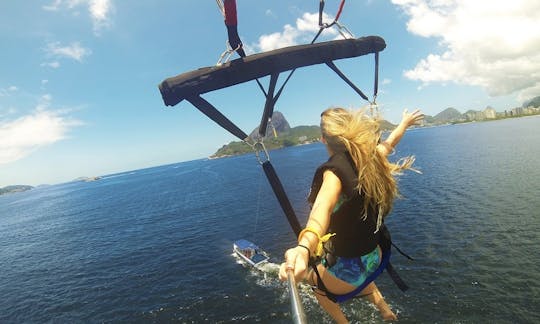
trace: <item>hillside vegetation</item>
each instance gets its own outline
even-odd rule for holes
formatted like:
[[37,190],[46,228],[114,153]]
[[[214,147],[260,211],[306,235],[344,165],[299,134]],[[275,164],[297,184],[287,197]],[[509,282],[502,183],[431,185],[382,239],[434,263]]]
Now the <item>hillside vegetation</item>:
[[[264,143],[267,149],[270,150],[304,144],[314,143],[320,140],[321,132],[319,126],[299,126],[291,128],[283,115],[279,112],[274,112],[271,125],[267,129],[266,135],[264,138]],[[233,141],[223,146],[209,158],[215,158],[238,155],[253,152],[253,150],[249,145],[242,141]],[[386,121],[381,121],[381,130],[390,130],[396,126]],[[250,139],[256,139],[258,135],[258,127],[251,132]]]

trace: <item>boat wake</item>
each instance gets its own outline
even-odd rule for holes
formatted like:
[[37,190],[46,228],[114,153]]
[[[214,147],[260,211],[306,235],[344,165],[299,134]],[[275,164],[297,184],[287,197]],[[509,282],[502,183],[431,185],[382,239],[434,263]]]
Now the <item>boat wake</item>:
[[[279,289],[284,292],[281,297],[284,300],[289,300],[290,296],[286,287],[288,283],[279,280],[279,269],[280,265],[272,262],[265,262],[256,266],[253,266],[249,264],[235,253],[230,254],[236,259],[236,263],[241,265],[250,270],[250,277],[254,278],[256,284],[262,287]],[[301,296],[305,303],[309,305],[316,304],[316,300],[311,292],[311,286],[304,282],[298,283],[298,289]]]
[[276,279],[279,273],[279,269],[280,265],[275,263],[269,262],[265,262],[267,263],[261,264],[258,268],[258,269],[268,274],[275,274],[276,277]]

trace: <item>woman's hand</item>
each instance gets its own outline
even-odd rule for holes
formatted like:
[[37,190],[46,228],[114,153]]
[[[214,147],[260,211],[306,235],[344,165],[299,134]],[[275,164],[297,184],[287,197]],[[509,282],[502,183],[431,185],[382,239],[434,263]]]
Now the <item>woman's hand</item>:
[[424,114],[419,110],[421,109],[417,109],[411,113],[410,114],[406,108],[403,112],[401,124],[405,126],[406,128],[418,123],[422,120],[424,119]]
[[411,126],[420,122],[424,118],[424,114],[418,109],[417,109],[410,114],[406,108],[403,113],[401,122],[397,126],[384,141],[377,145],[377,151],[384,156],[391,154],[396,146],[399,142],[404,134],[407,128]]
[[287,273],[290,269],[294,272],[294,276],[296,281],[303,280],[307,274],[307,270],[309,261],[309,254],[308,250],[300,246],[296,246],[295,248],[288,249],[285,254],[285,262],[280,265],[279,276],[280,280],[284,281],[287,280]]

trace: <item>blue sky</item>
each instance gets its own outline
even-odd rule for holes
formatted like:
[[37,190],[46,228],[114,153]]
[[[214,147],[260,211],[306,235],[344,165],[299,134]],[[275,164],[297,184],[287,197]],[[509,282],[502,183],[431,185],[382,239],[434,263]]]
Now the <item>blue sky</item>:
[[[0,61],[0,187],[12,184],[51,184],[69,181],[81,176],[95,176],[207,157],[234,138],[185,102],[171,108],[163,105],[157,85],[165,78],[202,67],[214,65],[225,48],[226,32],[221,14],[214,0],[153,0],[129,1],[107,0],[0,1],[0,38],[3,45]],[[525,100],[540,94],[540,5],[539,1],[459,0],[348,0],[340,20],[355,36],[378,35],[386,39],[387,47],[381,54],[379,104],[384,118],[397,123],[404,108],[421,108],[426,114],[434,115],[449,106],[464,112],[469,109],[482,110],[488,105],[500,111],[518,106]],[[319,0],[264,1],[237,0],[239,33],[249,54],[285,46],[306,43],[314,36]],[[328,106],[360,107],[367,104],[324,65],[297,70],[275,108],[283,113],[292,126],[318,124],[319,113]],[[255,83],[251,82],[203,95],[246,131],[250,132],[259,122],[264,100]],[[366,57],[337,61],[337,65],[367,93],[372,93],[373,57]],[[326,20],[335,14],[340,1],[330,0],[326,2]],[[325,32],[322,39],[335,39],[339,34],[333,29]]]

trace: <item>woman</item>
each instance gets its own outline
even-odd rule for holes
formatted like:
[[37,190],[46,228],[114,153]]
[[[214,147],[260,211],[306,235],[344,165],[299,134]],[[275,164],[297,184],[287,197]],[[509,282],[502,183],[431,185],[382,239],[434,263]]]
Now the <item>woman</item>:
[[[379,230],[384,218],[391,211],[394,198],[398,195],[397,183],[393,175],[405,169],[410,169],[414,159],[410,157],[401,160],[394,164],[387,161],[387,156],[400,140],[407,128],[423,119],[423,115],[418,109],[411,113],[404,111],[402,120],[395,130],[381,143],[379,122],[359,111],[350,111],[340,108],[331,108],[321,114],[322,141],[326,146],[331,158],[317,169],[308,199],[313,206],[305,229],[299,234],[297,246],[286,251],[285,262],[280,265],[280,280],[287,280],[287,271],[292,270],[297,280],[305,278],[313,285],[317,285],[318,277],[330,293],[338,295],[346,294],[361,286],[369,275],[375,272],[381,261],[381,249],[379,245]],[[371,282],[360,293],[376,305],[385,321],[397,319],[384,300],[375,283]],[[318,287],[315,291],[319,304],[339,323],[348,322],[338,304],[330,300]],[[318,275],[312,271],[308,272],[308,263],[311,256],[321,256],[323,261],[317,265]],[[327,252],[322,255],[323,243]]]

